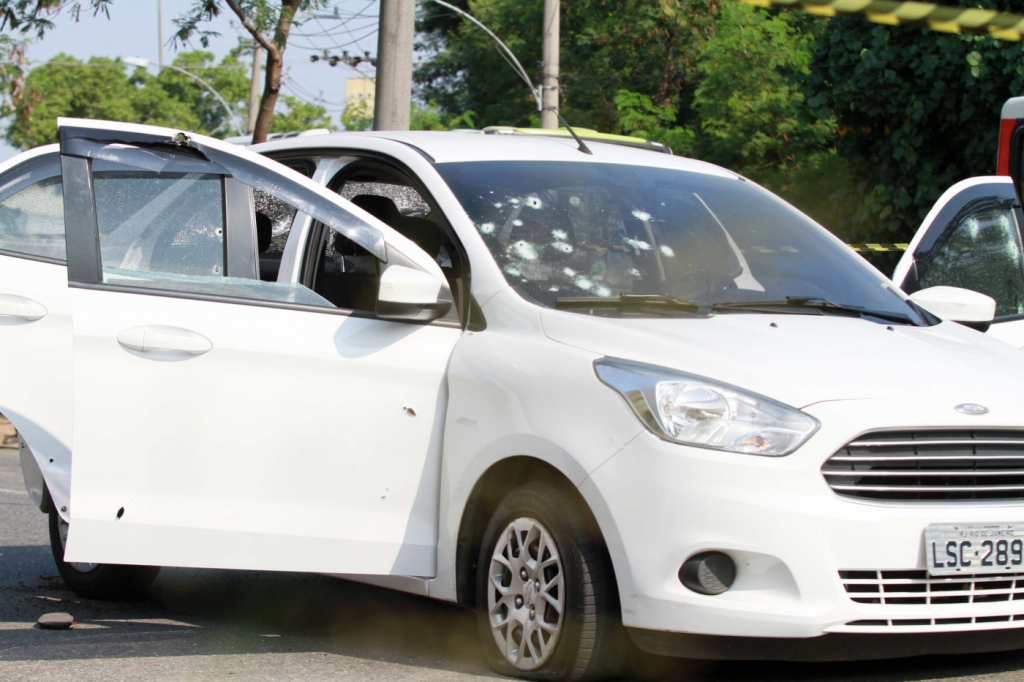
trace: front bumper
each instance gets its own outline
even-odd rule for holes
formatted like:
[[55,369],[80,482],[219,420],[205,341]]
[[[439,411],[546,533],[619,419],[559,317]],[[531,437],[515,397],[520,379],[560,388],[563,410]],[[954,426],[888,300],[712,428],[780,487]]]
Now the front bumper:
[[[625,626],[644,631],[755,638],[813,638],[828,634],[933,634],[947,632],[1010,630],[1024,627],[1024,599],[960,604],[860,604],[851,600],[840,578],[839,571],[922,570],[925,566],[923,531],[931,523],[1024,522],[1024,506],[1018,502],[884,503],[840,498],[830,489],[820,471],[822,463],[851,440],[867,432],[885,429],[1024,429],[1024,402],[1003,403],[983,416],[959,415],[948,400],[910,402],[884,399],[825,402],[804,409],[821,421],[821,429],[797,452],[781,459],[726,453],[671,444],[644,432],[593,473],[579,488],[596,514],[615,564]],[[728,553],[738,565],[737,580],[729,591],[716,597],[697,594],[682,586],[677,576],[681,564],[694,553],[711,550]]]
[[873,634],[829,634],[810,639],[731,637],[674,633],[628,628],[629,635],[639,648],[649,653],[693,659],[823,662],[890,659],[942,654],[968,654],[1013,651],[1024,648],[1024,631],[1012,629],[994,631]]

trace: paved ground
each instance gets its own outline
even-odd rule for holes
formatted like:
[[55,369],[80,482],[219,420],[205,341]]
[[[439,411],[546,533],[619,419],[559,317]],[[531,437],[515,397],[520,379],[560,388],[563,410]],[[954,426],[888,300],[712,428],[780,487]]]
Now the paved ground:
[[[16,449],[0,449],[0,680],[104,681],[111,680],[248,680],[459,681],[495,678],[479,663],[473,615],[458,608],[407,595],[318,576],[275,573],[164,569],[147,600],[131,603],[109,603],[81,600],[64,588],[53,565],[48,544],[45,517],[34,508],[23,490]],[[982,656],[937,657],[854,665],[748,664],[708,665],[645,657],[633,661],[629,678],[663,681],[788,680],[851,682],[961,680],[977,682],[1024,680],[1024,653]],[[44,631],[32,627],[40,614],[54,610],[70,611],[80,622],[72,631]]]

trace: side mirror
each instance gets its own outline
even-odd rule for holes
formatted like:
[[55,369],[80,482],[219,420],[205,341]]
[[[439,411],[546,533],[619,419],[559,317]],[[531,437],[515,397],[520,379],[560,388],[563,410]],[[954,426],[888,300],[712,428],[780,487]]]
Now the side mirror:
[[995,315],[996,303],[994,299],[986,295],[968,289],[946,286],[936,286],[917,291],[909,296],[911,301],[940,318],[960,323],[982,332],[987,331]]
[[377,316],[382,319],[427,322],[440,318],[447,314],[453,303],[447,285],[430,274],[414,268],[396,264],[392,264],[385,267],[380,277],[376,309]]

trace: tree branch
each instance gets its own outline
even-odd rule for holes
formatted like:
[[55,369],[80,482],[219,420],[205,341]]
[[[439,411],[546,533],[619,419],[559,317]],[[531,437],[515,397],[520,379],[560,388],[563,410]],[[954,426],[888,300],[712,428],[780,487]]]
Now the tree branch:
[[295,15],[303,0],[286,0],[282,5],[280,12],[278,26],[275,35],[275,41],[285,47]]
[[268,54],[275,59],[280,59],[280,50],[277,44],[268,40],[256,27],[245,13],[236,0],[225,0],[226,3],[239,18],[242,24],[262,47],[267,50]]

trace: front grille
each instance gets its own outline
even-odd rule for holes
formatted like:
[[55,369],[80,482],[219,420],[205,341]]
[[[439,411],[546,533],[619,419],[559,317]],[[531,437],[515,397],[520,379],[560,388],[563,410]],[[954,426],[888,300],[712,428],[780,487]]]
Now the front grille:
[[854,621],[847,623],[848,626],[857,627],[889,628],[912,627],[920,628],[934,626],[962,626],[955,629],[975,629],[963,626],[983,626],[977,629],[985,629],[984,624],[1015,622],[1024,621],[1024,614],[1009,615],[946,618],[904,619],[867,619]]
[[822,473],[830,487],[841,496],[863,499],[905,501],[963,500],[995,501],[1024,499],[1024,431],[917,431],[872,433],[858,438],[829,458],[822,467]]
[[1024,600],[1024,573],[1012,573],[996,575],[975,575],[929,576],[925,570],[847,570],[839,572],[840,578],[851,601],[864,604],[916,605],[975,604]]

